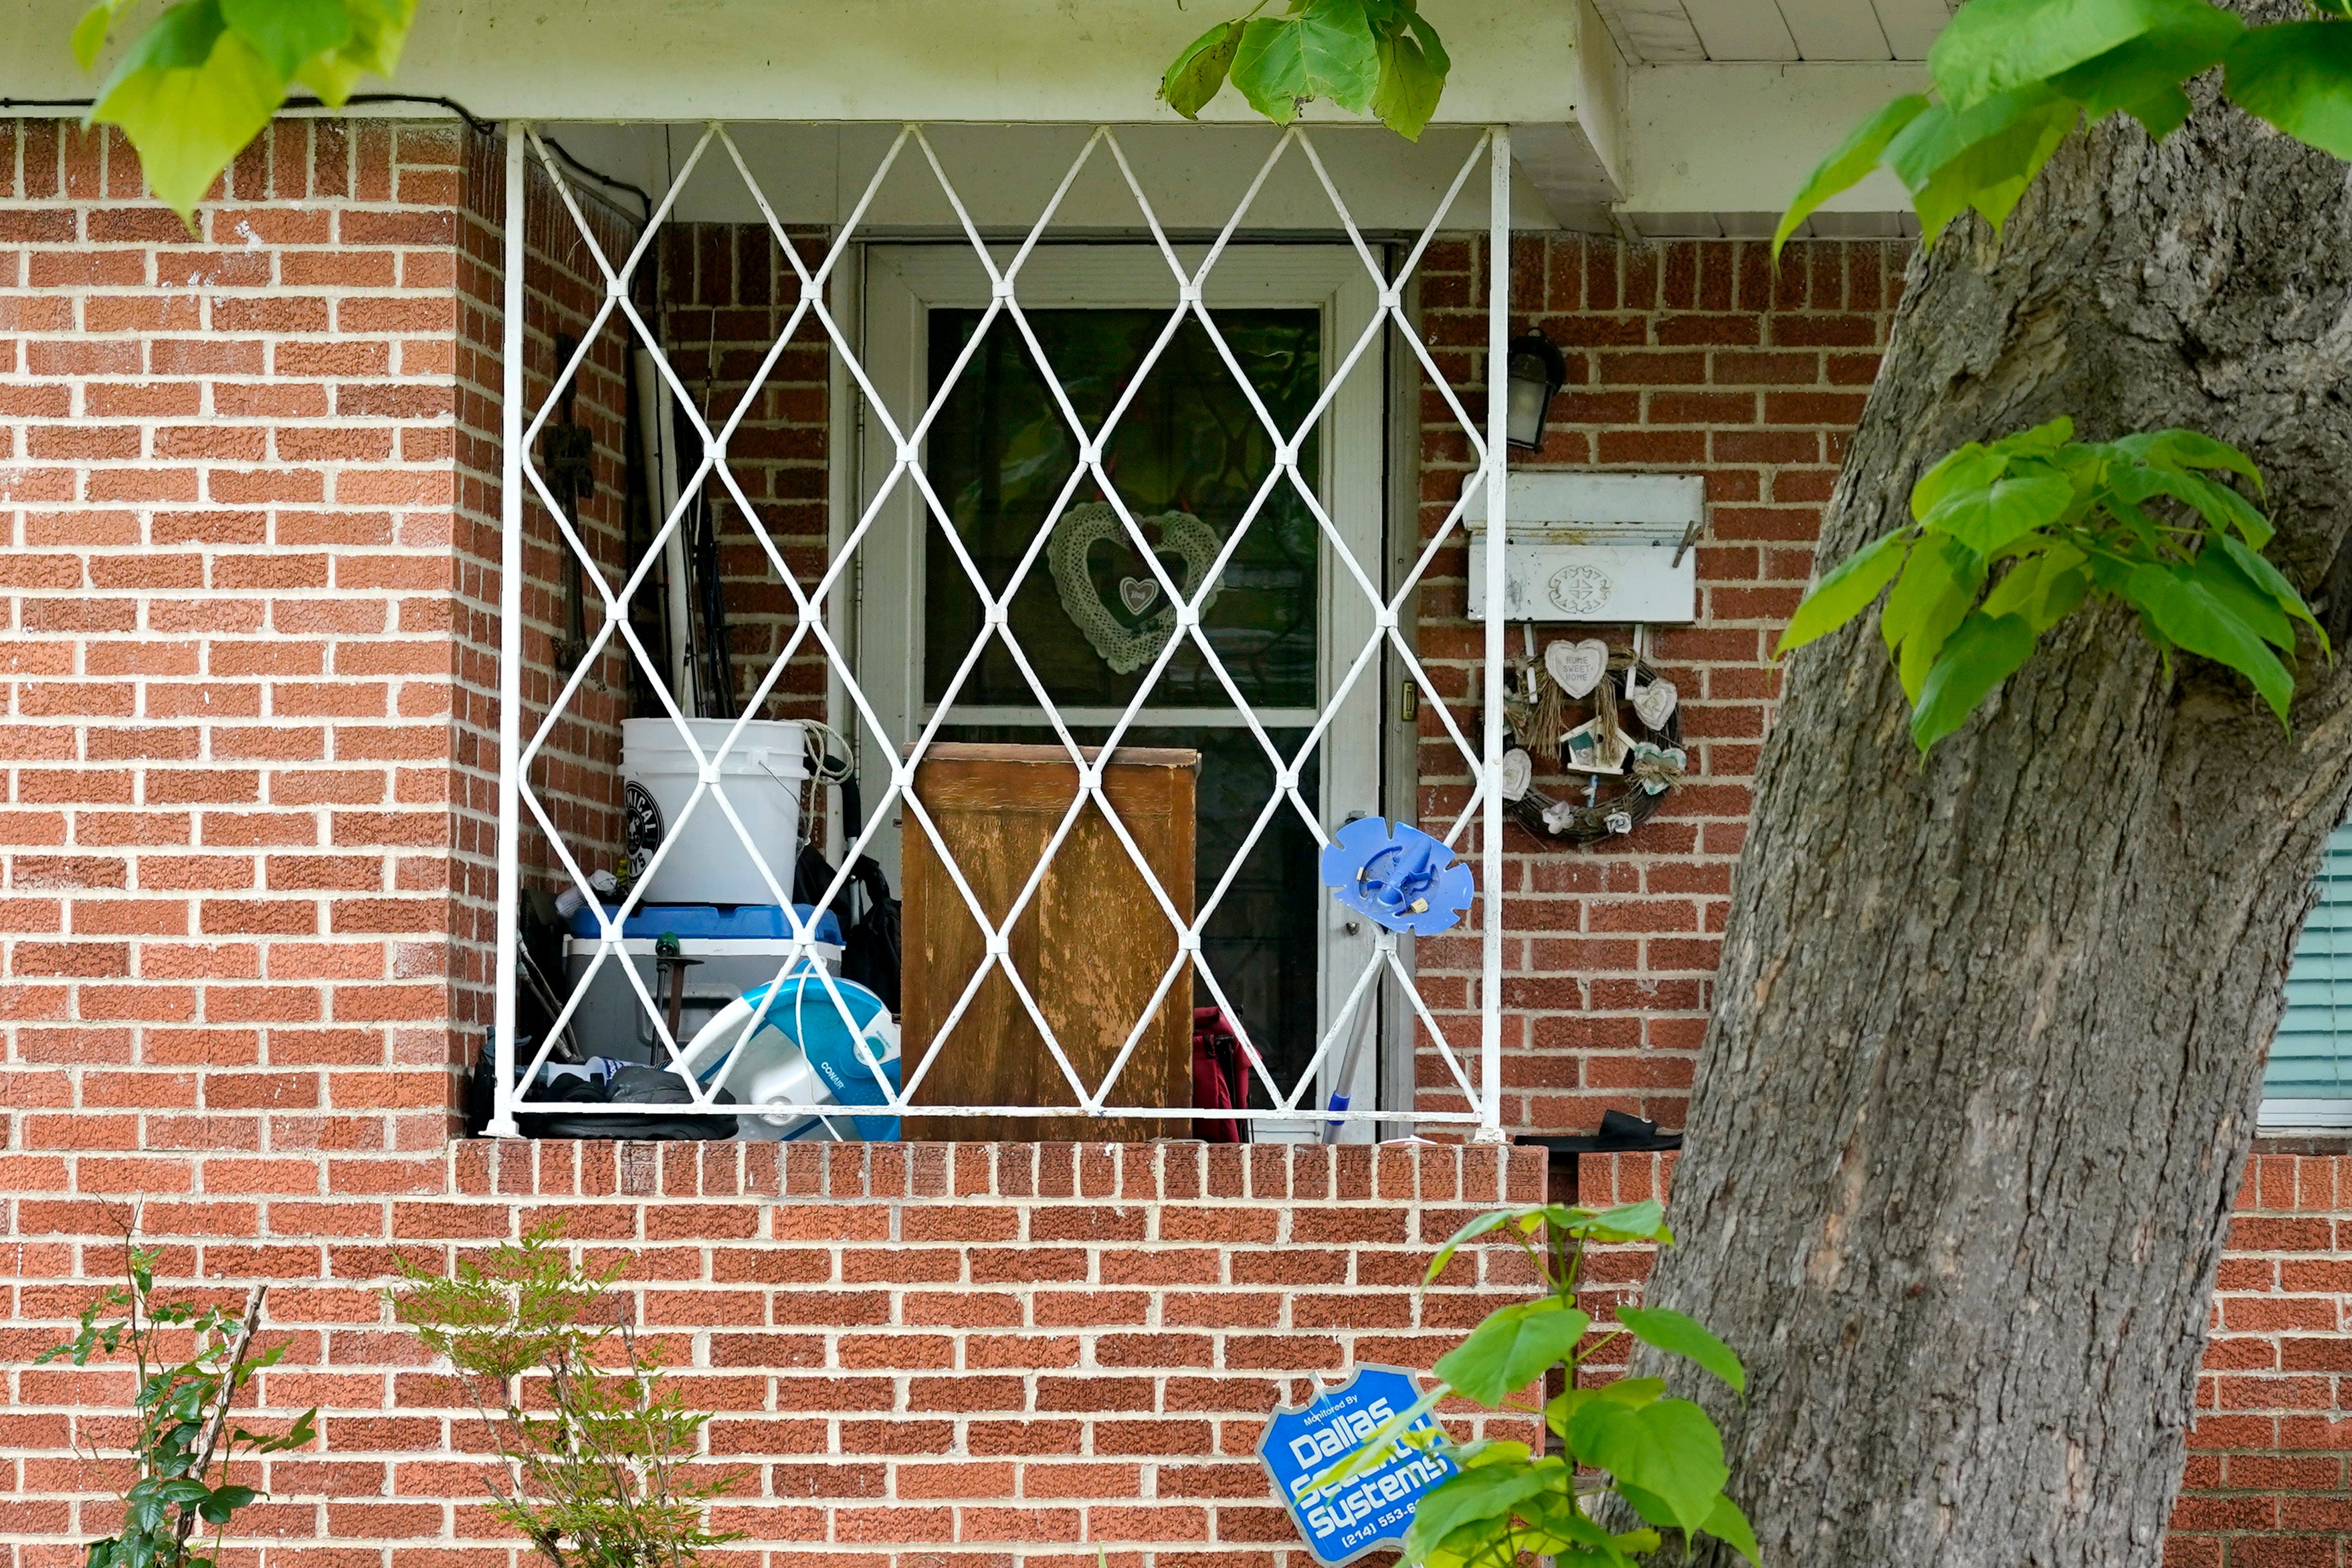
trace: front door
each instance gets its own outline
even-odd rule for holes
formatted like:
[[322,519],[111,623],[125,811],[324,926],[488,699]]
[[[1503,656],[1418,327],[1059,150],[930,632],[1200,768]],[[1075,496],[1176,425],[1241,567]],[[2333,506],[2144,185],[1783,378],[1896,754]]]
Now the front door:
[[[1332,521],[1337,546],[1287,479],[1258,500],[1277,448],[1251,396],[1286,437],[1297,434],[1376,311],[1378,289],[1352,248],[1234,247],[1213,267],[1203,295],[1233,363],[1197,321],[1187,321],[1151,359],[1177,302],[1172,270],[1153,246],[1040,247],[1020,268],[1016,290],[1036,347],[1001,312],[973,346],[991,296],[987,277],[967,247],[873,247],[865,272],[865,361],[902,430],[947,388],[921,446],[924,474],[980,576],[999,595],[1030,557],[1007,617],[1029,671],[998,641],[953,685],[984,625],[980,596],[915,485],[898,479],[864,548],[856,626],[860,683],[897,742],[918,735],[954,691],[938,739],[1055,743],[1055,734],[1039,688],[1079,744],[1098,743],[1134,698],[1168,636],[1165,600],[1091,475],[1055,510],[1081,455],[1063,399],[1091,438],[1125,398],[1102,452],[1109,479],[1178,584],[1245,529],[1202,617],[1216,661],[1181,646],[1152,686],[1123,744],[1199,751],[1196,889],[1206,920],[1194,1002],[1234,1009],[1286,1092],[1294,1085],[1370,954],[1370,938],[1320,889],[1315,840],[1296,801],[1276,800],[1276,763],[1296,760],[1377,624],[1372,604],[1339,549],[1380,584],[1383,484],[1380,340],[1353,366],[1298,451],[1298,466]],[[1352,816],[1381,811],[1379,658],[1354,681],[1299,775],[1297,794],[1327,834]],[[891,475],[896,449],[871,419],[862,440],[863,506]],[[1363,1048],[1349,1089],[1359,1109],[1372,1103],[1378,1051]],[[1337,1047],[1328,1054],[1311,1104],[1339,1089]],[[1258,1123],[1257,1136],[1300,1136],[1307,1127]]]

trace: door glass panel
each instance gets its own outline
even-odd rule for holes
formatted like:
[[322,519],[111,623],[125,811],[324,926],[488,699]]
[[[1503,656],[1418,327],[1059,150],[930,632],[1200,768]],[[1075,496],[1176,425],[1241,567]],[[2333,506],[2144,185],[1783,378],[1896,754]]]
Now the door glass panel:
[[[1205,574],[1210,556],[1237,527],[1273,465],[1273,443],[1202,326],[1188,320],[1153,365],[1111,435],[1103,466],[1179,586]],[[925,467],[963,545],[992,592],[1003,592],[1078,462],[1078,444],[1013,321],[1000,316],[964,371],[929,433]],[[1036,559],[1011,604],[1010,628],[1058,706],[1122,706],[1132,698],[1165,636],[1171,610],[1090,475],[1075,491],[1062,529],[1093,521],[1095,538]],[[1203,617],[1208,637],[1244,697],[1255,706],[1311,707],[1316,701],[1318,528],[1295,488],[1284,482],[1254,518]],[[1029,309],[1025,313],[1070,403],[1092,434],[1128,388],[1169,320],[1165,309]],[[1320,312],[1312,309],[1219,310],[1219,328],[1278,427],[1294,430],[1311,409],[1320,385]],[[926,520],[924,695],[938,702],[981,629],[979,598],[934,519]],[[1151,706],[1225,706],[1229,700],[1194,647],[1181,648],[1148,700]],[[957,698],[961,703],[1033,705],[1036,698],[1001,643],[993,643]],[[980,310],[933,309],[929,358],[935,389],[980,323]],[[1299,453],[1302,472],[1318,472],[1315,437]],[[1074,595],[1093,633],[1069,609]]]
[[[1273,443],[1203,329],[1188,321],[1162,353],[1110,437],[1104,467],[1180,586],[1238,528],[1274,463]],[[1003,592],[1078,463],[1077,443],[1017,328],[1005,318],[993,323],[932,424],[925,467],[962,543],[992,592]],[[1085,548],[1039,553],[1012,601],[1010,627],[1057,708],[1122,707],[1132,699],[1165,634],[1169,609],[1121,528],[1106,530],[1091,477],[1075,490],[1064,518],[1097,508]],[[1294,806],[1285,803],[1261,834],[1203,931],[1203,957],[1286,1090],[1312,1053],[1317,1038],[1319,885],[1315,841]],[[1207,637],[1243,697],[1256,710],[1318,706],[1319,536],[1311,512],[1286,480],[1255,515],[1202,619]],[[1220,723],[1137,724],[1127,743],[1199,751],[1196,889],[1202,900],[1216,888],[1276,789],[1272,766],[1195,647],[1173,656],[1145,706],[1223,709]],[[1129,386],[1169,319],[1161,309],[1030,309],[1025,312],[1072,405],[1092,433]],[[1278,427],[1294,431],[1311,410],[1322,380],[1322,312],[1312,308],[1218,310],[1217,324]],[[922,687],[927,704],[940,702],[982,626],[979,599],[932,517],[925,521]],[[941,740],[1034,742],[1052,738],[1028,684],[1002,646],[992,644],[954,704],[1030,710],[1034,721],[943,725]],[[980,325],[980,310],[939,308],[929,314],[929,363],[934,390]],[[1268,725],[1275,746],[1294,756],[1307,731]],[[1108,727],[1071,724],[1080,744],[1100,744]],[[1300,793],[1319,807],[1318,768],[1308,766]],[[1300,450],[1302,472],[1319,471],[1315,437]],[[1195,1005],[1215,1000],[1196,976]],[[1249,1103],[1269,1103],[1254,1079]]]

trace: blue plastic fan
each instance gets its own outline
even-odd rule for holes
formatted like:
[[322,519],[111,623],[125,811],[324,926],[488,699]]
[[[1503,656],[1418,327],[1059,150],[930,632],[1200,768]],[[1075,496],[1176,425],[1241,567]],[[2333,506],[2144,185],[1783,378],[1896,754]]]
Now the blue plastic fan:
[[1390,930],[1418,935],[1434,935],[1460,922],[1476,890],[1472,872],[1442,841],[1410,825],[1366,816],[1343,826],[1320,858],[1321,877],[1339,901]]

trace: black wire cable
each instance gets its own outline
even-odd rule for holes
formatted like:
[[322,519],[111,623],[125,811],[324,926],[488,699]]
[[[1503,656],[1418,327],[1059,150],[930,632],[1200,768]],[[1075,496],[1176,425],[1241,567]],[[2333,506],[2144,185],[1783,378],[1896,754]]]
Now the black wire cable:
[[[497,132],[498,122],[478,115],[459,101],[443,95],[382,92],[351,94],[344,104],[422,104],[440,107],[457,116],[478,135],[489,136]],[[656,204],[648,193],[638,185],[604,173],[577,157],[554,138],[542,132],[540,139],[562,160],[578,173],[612,190],[625,192],[635,197],[642,209],[642,220],[649,222]],[[95,105],[95,99],[35,99],[0,98],[0,111],[26,109],[68,109],[87,110]],[[300,109],[333,107],[313,96],[289,96],[281,107]]]

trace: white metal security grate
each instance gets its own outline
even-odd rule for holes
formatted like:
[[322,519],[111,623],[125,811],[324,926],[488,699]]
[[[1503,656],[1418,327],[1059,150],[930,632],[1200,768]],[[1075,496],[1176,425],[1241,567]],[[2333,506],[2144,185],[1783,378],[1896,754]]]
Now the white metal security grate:
[[[790,865],[772,866],[722,785],[720,767],[797,654],[818,650],[890,777],[862,824],[851,824],[827,905],[895,809],[927,839],[986,941],[986,953],[929,1047],[896,1087],[869,1061],[883,1104],[860,1114],[1191,1119],[1194,1110],[1119,1104],[1118,1078],[1170,992],[1195,973],[1222,1006],[1228,999],[1201,937],[1251,850],[1286,805],[1320,845],[1329,837],[1300,784],[1344,701],[1393,654],[1478,784],[1442,838],[1455,846],[1477,819],[1478,1044],[1473,1074],[1422,995],[1394,933],[1383,931],[1293,1085],[1277,1084],[1257,1051],[1244,1051],[1271,1106],[1215,1112],[1220,1118],[1332,1121],[1311,1099],[1319,1069],[1390,977],[1463,1100],[1463,1109],[1350,1105],[1338,1119],[1449,1125],[1499,1138],[1504,623],[1484,623],[1482,735],[1464,735],[1400,620],[1440,549],[1459,538],[1465,507],[1484,488],[1497,527],[1505,503],[1505,352],[1508,322],[1510,163],[1508,132],[1497,127],[1478,139],[1392,279],[1385,274],[1304,127],[1282,132],[1212,246],[1190,267],[1171,242],[1113,128],[1094,131],[1017,249],[1004,259],[983,238],[922,125],[902,128],[820,257],[808,265],[725,125],[706,128],[629,252],[615,263],[601,247],[560,163],[530,124],[509,124],[506,146],[501,664],[493,1135],[518,1135],[518,1111],[628,1112],[644,1108],[535,1100],[528,1092],[603,965],[621,956],[623,926],[651,880],[649,866],[616,910],[604,910],[530,776],[599,656],[618,637],[648,680],[700,772],[689,812],[709,795],[792,926],[791,950],[776,978],[812,955],[815,931],[793,910]],[[1329,372],[1309,415],[1296,429],[1279,426],[1223,334],[1202,289],[1281,159],[1305,159],[1379,292],[1378,310]],[[1180,648],[1195,648],[1273,769],[1276,785],[1228,867],[1188,920],[1168,895],[1106,794],[1103,773]],[[1160,356],[1188,321],[1198,323],[1273,444],[1276,460],[1189,598],[1149,542],[1103,461],[1109,437]],[[1089,805],[1101,813],[1172,928],[1176,952],[1100,1082],[1084,1080],[1011,956],[1010,932],[1042,885],[1047,866]],[[799,283],[798,301],[731,412],[708,422],[631,296],[632,282],[696,167],[713,155],[732,164]],[[1080,788],[1003,919],[990,921],[913,785],[915,773],[992,642],[1007,654],[1077,770]],[[1299,458],[1347,378],[1361,374],[1393,326],[1466,436],[1478,468],[1440,528],[1391,590],[1356,556]],[[979,325],[911,425],[896,423],[826,296],[885,179],[909,152],[928,166],[991,287]],[[1370,605],[1373,629],[1325,696],[1303,742],[1286,752],[1261,723],[1202,627],[1202,606],[1253,522],[1285,485],[1313,519],[1337,574]],[[1146,357],[1097,428],[1087,429],[1023,309],[1021,276],[1079,174],[1096,158],[1110,159],[1173,277],[1178,300]],[[1045,550],[1049,530],[1092,479],[1175,614],[1175,626],[1091,761],[1012,630],[1010,603]],[[659,664],[630,626],[629,611],[707,481],[723,488],[754,534],[797,617],[719,747],[700,748]],[[698,459],[645,552],[619,582],[609,580],[532,458],[532,445],[614,318],[652,360],[702,445]],[[1017,331],[1078,447],[1079,459],[1003,592],[992,592],[925,471],[924,440],[991,325],[1003,318]],[[794,573],[727,462],[730,447],[793,335],[811,321],[832,346],[896,458],[814,582]],[[893,734],[870,701],[824,614],[898,485],[911,486],[980,601],[983,624],[929,720]],[[1482,162],[1489,178],[1487,400],[1483,423],[1466,412],[1404,312],[1405,288]],[[528,812],[600,924],[590,969],[527,1060],[517,1060],[519,839]],[[524,407],[525,186],[535,156],[604,279],[604,300],[541,405]],[[912,1099],[992,971],[1000,973],[1045,1044],[1071,1098],[1052,1105],[919,1106]],[[534,724],[524,710],[524,521],[527,492],[547,509],[604,615],[554,700]],[[692,1103],[663,1109],[695,1115],[843,1113],[839,1105],[722,1102],[677,1061],[681,1047],[635,965],[619,965]],[[812,965],[853,1037],[857,1024],[830,973]],[[1487,602],[1501,602],[1504,552],[1486,552]],[[761,1027],[765,1002],[742,1032]]]

